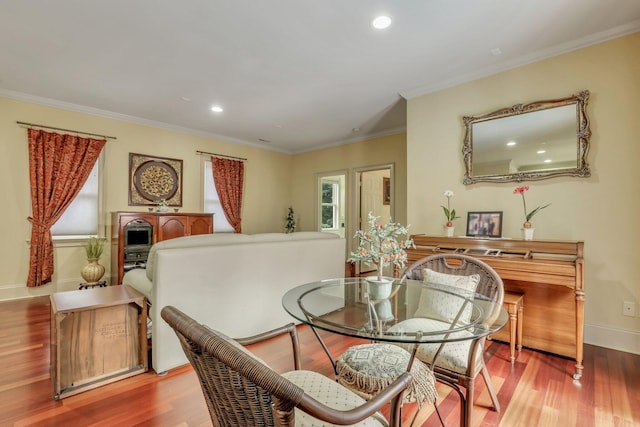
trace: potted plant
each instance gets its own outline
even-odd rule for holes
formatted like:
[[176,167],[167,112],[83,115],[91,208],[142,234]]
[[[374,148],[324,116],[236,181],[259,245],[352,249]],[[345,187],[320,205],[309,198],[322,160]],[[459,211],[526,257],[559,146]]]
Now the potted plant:
[[522,197],[524,213],[525,221],[523,224],[523,229],[522,229],[525,240],[533,240],[533,235],[534,229],[530,221],[535,214],[549,206],[551,203],[547,204],[543,206],[539,206],[527,213],[527,208],[526,204],[525,193],[529,190],[529,186],[520,186],[513,189],[513,194],[520,194]]
[[292,207],[288,207],[288,213],[285,222],[285,233],[290,233],[295,232],[296,227],[296,223],[294,213],[294,211]]
[[443,194],[447,199],[447,205],[446,207],[442,205],[440,206],[442,207],[447,220],[444,226],[446,233],[447,237],[453,237],[455,227],[453,225],[453,220],[460,218],[460,217],[456,215],[456,211],[450,207],[450,200],[454,195],[453,191],[447,189]]
[[86,285],[95,285],[99,283],[105,272],[105,267],[98,262],[103,252],[107,239],[95,237],[90,237],[84,245],[88,263],[81,271],[81,275],[85,281]]
[[403,268],[407,260],[406,248],[411,248],[415,247],[412,240],[407,238],[399,240],[401,236],[408,236],[408,230],[409,226],[405,227],[398,223],[390,222],[382,225],[375,216],[369,211],[368,216],[368,230],[358,230],[355,235],[359,242],[359,247],[355,252],[351,252],[349,260],[351,263],[360,261],[377,269],[377,275],[366,278],[369,283],[385,285],[379,293],[374,294],[374,287],[370,287],[370,296],[375,299],[387,297],[385,289],[391,290],[392,278],[383,277],[384,267],[391,265]]

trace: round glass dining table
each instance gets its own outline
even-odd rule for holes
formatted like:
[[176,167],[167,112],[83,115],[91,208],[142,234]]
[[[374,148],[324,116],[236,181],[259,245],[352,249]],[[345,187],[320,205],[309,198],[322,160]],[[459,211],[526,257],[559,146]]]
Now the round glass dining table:
[[371,288],[376,285],[364,278],[337,278],[304,284],[291,289],[283,296],[282,303],[285,310],[294,318],[317,329],[347,336],[377,341],[410,344],[442,343],[477,339],[496,332],[506,324],[508,315],[502,304],[474,291],[452,286],[441,285],[406,279],[393,280],[389,295],[380,295]]

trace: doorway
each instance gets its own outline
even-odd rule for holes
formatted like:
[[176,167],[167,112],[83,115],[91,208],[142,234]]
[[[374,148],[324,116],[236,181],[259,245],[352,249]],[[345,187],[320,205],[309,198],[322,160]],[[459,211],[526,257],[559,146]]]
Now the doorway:
[[[368,223],[368,213],[370,212],[382,222],[387,224],[394,216],[394,197],[393,164],[355,169],[356,194],[354,230],[360,230],[367,227]],[[359,274],[374,270],[374,268],[363,263],[358,262],[355,267],[356,274]],[[351,239],[351,245],[355,249],[359,243],[355,240]],[[385,271],[385,276],[389,273]]]

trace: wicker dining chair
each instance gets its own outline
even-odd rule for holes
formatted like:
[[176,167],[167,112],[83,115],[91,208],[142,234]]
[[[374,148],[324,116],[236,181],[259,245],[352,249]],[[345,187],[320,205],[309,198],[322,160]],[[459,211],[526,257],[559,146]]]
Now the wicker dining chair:
[[[198,377],[209,411],[214,426],[239,427],[268,426],[354,425],[361,426],[400,426],[400,405],[403,392],[411,381],[411,374],[406,373],[370,401],[366,401],[341,385],[318,373],[300,370],[299,342],[296,327],[292,324],[245,339],[234,340],[197,322],[173,306],[165,306],[160,315],[175,331],[186,355]],[[293,351],[294,371],[278,374],[242,346],[269,339],[286,333],[290,335]],[[390,402],[389,422],[377,411]]]
[[[461,425],[470,425],[473,404],[475,380],[480,373],[485,382],[493,404],[495,411],[500,412],[500,405],[490,379],[483,357],[484,345],[487,337],[482,337],[477,339],[443,344],[421,344],[415,356],[432,367],[437,380],[453,387],[459,394],[461,401]],[[504,299],[504,288],[503,281],[493,268],[481,260],[463,254],[436,254],[420,259],[408,267],[403,277],[415,280],[425,281],[425,273],[430,274],[427,270],[455,277],[469,277],[473,275],[479,275],[475,292],[486,297],[489,302],[487,312],[483,316],[483,323],[491,324],[499,314]],[[460,386],[465,389],[466,393],[461,392]]]

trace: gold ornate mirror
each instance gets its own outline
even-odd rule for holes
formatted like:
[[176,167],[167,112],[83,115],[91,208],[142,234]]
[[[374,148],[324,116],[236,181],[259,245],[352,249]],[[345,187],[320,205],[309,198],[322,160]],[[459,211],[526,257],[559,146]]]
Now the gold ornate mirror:
[[463,117],[465,128],[465,137],[462,150],[465,166],[464,184],[472,184],[478,182],[501,182],[539,180],[557,176],[567,176],[589,177],[590,173],[587,157],[591,134],[586,109],[589,93],[585,90],[576,95],[561,99],[519,104],[482,115]]

